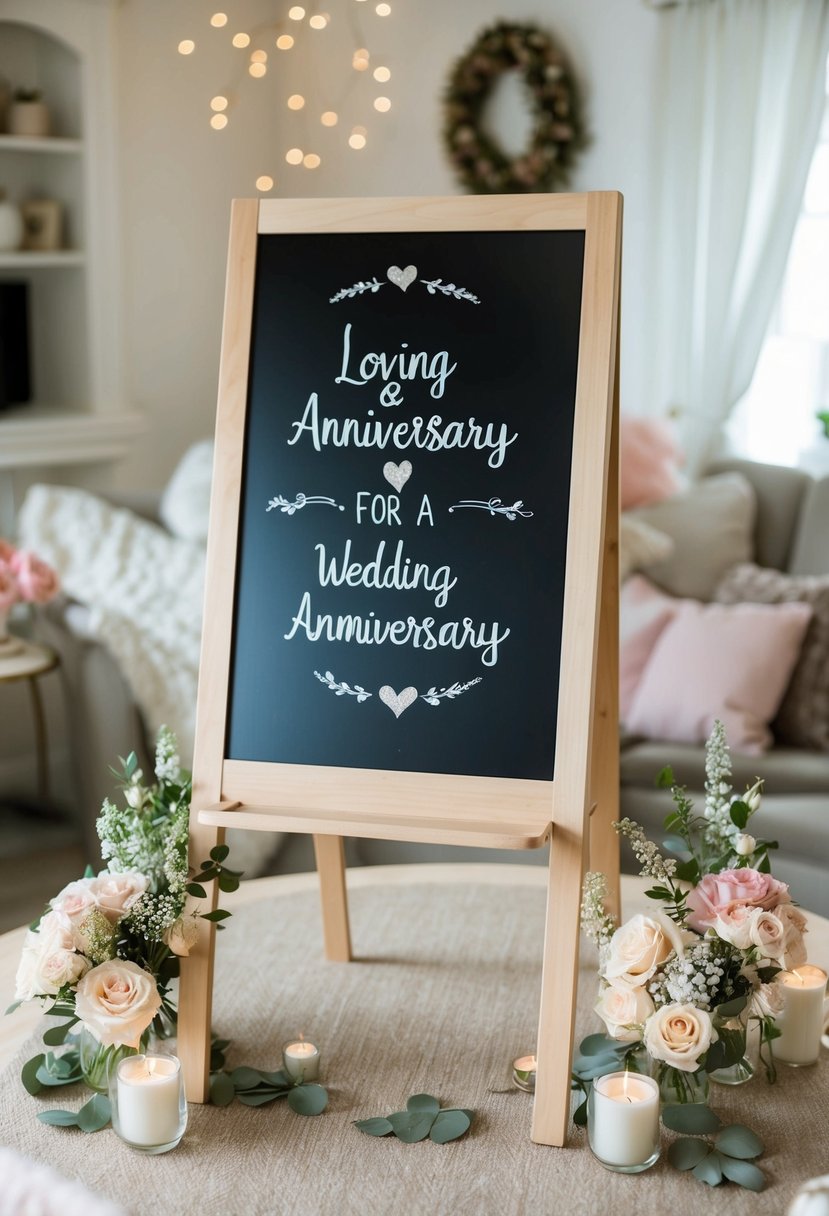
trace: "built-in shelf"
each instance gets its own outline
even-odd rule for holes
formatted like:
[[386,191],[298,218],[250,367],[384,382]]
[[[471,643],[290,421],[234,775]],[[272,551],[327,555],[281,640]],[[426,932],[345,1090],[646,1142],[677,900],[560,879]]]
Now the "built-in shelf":
[[84,143],[79,139],[60,137],[29,137],[9,135],[0,135],[0,151],[8,151],[32,153],[59,154],[79,154],[82,150]]
[[64,407],[20,407],[0,413],[0,469],[81,464],[118,458],[126,453],[132,439],[141,434],[145,427],[144,419],[136,412],[90,413],[70,412]]
[[51,267],[64,267],[83,266],[85,262],[84,252],[75,250],[33,251],[22,250],[18,251],[0,253],[0,269],[31,269]]

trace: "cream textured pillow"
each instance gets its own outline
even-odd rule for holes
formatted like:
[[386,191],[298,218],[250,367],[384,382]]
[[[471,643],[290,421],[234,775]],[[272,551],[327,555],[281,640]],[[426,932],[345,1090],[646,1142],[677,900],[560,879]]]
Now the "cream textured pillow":
[[669,536],[640,519],[627,513],[623,513],[620,520],[620,541],[619,548],[620,578],[623,582],[632,572],[646,569],[653,564],[669,557],[674,551],[674,542]]
[[666,534],[674,541],[674,551],[670,556],[649,566],[648,577],[669,594],[705,601],[712,600],[719,583],[730,568],[753,558],[753,533],[757,501],[749,482],[741,474],[729,472],[705,478],[682,493],[663,502],[635,510],[630,516]]
[[731,604],[743,601],[759,604],[804,603],[812,609],[813,615],[805,636],[798,661],[772,729],[777,740],[796,746],[829,751],[829,576],[791,576],[747,562],[731,570],[717,589],[716,598],[720,603]]
[[773,740],[767,724],[774,718],[798,657],[812,610],[805,604],[703,604],[685,600],[659,635],[634,695],[626,717],[627,730],[650,738],[694,744],[704,743],[718,717],[724,724],[733,751],[759,755]]
[[182,458],[163,493],[159,507],[159,518],[173,535],[183,540],[205,544],[207,537],[214,445],[212,440],[205,440],[192,445]]

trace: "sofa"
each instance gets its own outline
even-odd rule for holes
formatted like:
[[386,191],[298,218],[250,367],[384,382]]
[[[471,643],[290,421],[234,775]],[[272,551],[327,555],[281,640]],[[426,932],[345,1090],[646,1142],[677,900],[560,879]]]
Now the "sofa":
[[[661,542],[637,547],[623,527],[622,568],[647,566],[645,573],[662,592],[696,602],[714,598],[723,579],[746,563],[795,576],[829,575],[829,478],[817,482],[798,470],[731,460],[711,467],[705,479],[666,501],[626,513],[625,520],[641,534]],[[91,856],[98,857],[94,821],[104,795],[113,793],[109,766],[116,756],[134,748],[147,771],[151,771],[151,731],[116,660],[100,639],[91,608],[67,598],[51,606],[41,619],[42,638],[59,651],[72,705],[68,719],[78,776],[78,825]],[[781,842],[774,866],[777,876],[791,883],[796,900],[829,917],[829,887],[824,878],[829,861],[829,748],[797,747],[776,742],[762,754],[733,754],[734,788],[741,792],[762,775],[766,791],[756,823],[759,834]],[[670,806],[669,793],[656,788],[655,778],[665,764],[671,764],[678,782],[687,786],[701,810],[703,799],[705,722],[696,741],[681,741],[623,729],[621,761],[621,812],[641,822],[656,840]],[[512,853],[368,840],[347,842],[347,859],[351,865],[434,860],[505,860],[535,864],[546,861],[546,851]],[[251,873],[276,873],[312,868],[313,858],[309,840],[246,834],[241,864]],[[133,515],[159,524],[157,498],[121,500],[116,516],[122,529]],[[23,509],[23,522],[32,534],[25,540],[38,542],[36,511]],[[42,504],[42,515],[52,518],[56,504],[51,499]],[[623,851],[623,867],[633,870],[637,863]],[[169,510],[161,512],[168,526],[176,523]],[[189,535],[186,543],[199,547],[200,537]],[[829,667],[820,676],[829,691]]]

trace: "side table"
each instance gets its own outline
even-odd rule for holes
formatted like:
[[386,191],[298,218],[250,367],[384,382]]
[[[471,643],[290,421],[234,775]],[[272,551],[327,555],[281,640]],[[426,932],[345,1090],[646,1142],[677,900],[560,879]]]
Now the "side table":
[[0,684],[12,683],[21,680],[28,680],[34,726],[37,769],[37,791],[39,799],[45,804],[49,799],[49,770],[46,726],[39,686],[39,678],[58,667],[59,656],[51,649],[19,639],[14,639],[14,645],[4,650],[0,648]]

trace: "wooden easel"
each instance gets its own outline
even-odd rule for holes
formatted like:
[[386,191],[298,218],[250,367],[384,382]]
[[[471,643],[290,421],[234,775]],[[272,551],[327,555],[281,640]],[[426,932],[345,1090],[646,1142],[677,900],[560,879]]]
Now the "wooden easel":
[[[582,877],[587,864],[608,874],[612,902],[618,905],[618,846],[611,824],[618,816],[618,351],[621,197],[613,192],[592,194],[436,199],[236,201],[233,209],[227,279],[198,705],[191,828],[191,859],[196,866],[223,837],[224,828],[312,833],[320,877],[326,957],[343,962],[352,958],[342,840],[346,836],[511,849],[538,848],[550,839],[550,863],[532,1139],[561,1147],[567,1137]],[[224,758],[234,590],[228,571],[234,569],[243,463],[257,234],[272,232],[434,232],[514,230],[583,229],[585,243],[554,782],[237,761]],[[207,1098],[214,927],[201,919],[198,945],[182,963],[179,1044],[190,1101]]]

